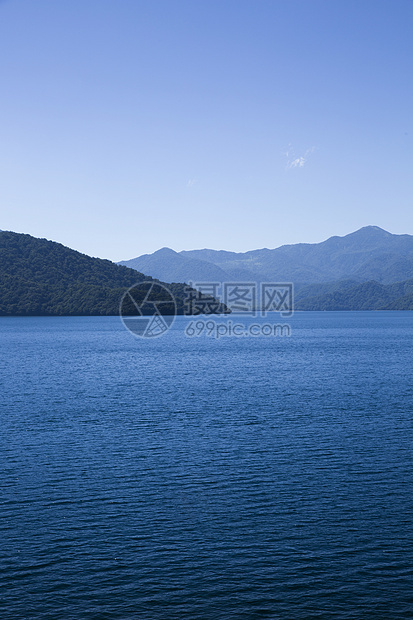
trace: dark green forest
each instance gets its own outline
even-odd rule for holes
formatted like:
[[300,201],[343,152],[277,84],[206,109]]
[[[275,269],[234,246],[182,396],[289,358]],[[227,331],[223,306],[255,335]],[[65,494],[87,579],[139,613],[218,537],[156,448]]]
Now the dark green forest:
[[413,310],[413,279],[392,284],[384,284],[374,281],[359,283],[348,281],[303,286],[298,288],[295,305],[295,310],[337,310]]
[[[130,287],[141,282],[158,281],[134,270],[103,259],[93,258],[54,242],[33,237],[29,235],[0,231],[0,316],[60,316],[115,315],[119,313],[120,302],[125,291]],[[178,314],[197,314],[196,306],[188,311],[186,284],[173,283],[165,285],[175,298]],[[224,306],[211,299],[208,307],[218,313],[227,311]]]

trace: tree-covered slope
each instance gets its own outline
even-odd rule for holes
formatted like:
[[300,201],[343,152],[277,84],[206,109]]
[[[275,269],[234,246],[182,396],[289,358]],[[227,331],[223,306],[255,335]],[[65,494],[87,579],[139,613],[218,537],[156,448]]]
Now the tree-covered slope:
[[375,281],[349,286],[344,283],[340,286],[332,284],[330,291],[326,290],[326,286],[320,287],[321,291],[317,294],[317,284],[312,289],[312,295],[305,296],[306,290],[301,288],[297,297],[295,305],[295,310],[311,310],[315,311],[326,310],[413,310],[413,279],[406,281],[385,285]]
[[[125,290],[139,282],[151,281],[152,278],[127,267],[117,265],[108,260],[90,257],[55,242],[36,238],[29,235],[2,231],[0,235],[0,316],[59,315],[113,315],[118,313],[120,301]],[[176,283],[167,285],[176,300],[178,313],[183,313],[186,294],[185,285]]]

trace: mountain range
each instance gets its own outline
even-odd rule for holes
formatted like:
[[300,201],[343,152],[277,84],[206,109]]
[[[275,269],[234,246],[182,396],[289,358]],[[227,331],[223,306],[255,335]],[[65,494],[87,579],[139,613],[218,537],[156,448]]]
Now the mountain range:
[[119,263],[168,282],[231,282],[235,281],[256,282],[273,281],[292,282],[299,287],[304,284],[313,283],[324,283],[349,280],[359,283],[374,280],[384,285],[413,278],[413,236],[392,234],[376,226],[368,226],[342,237],[334,236],[320,243],[312,244],[302,243],[282,246],[274,249],[261,249],[240,253],[207,249],[176,252],[169,248],[163,248],[151,254],[142,255]]
[[[109,315],[118,313],[120,300],[129,287],[148,280],[165,284],[175,297],[178,313],[198,313],[197,307],[187,310],[188,290],[184,283],[229,282],[293,282],[295,290],[295,310],[413,310],[413,237],[409,235],[394,235],[371,225],[344,237],[333,237],[320,244],[300,244],[240,253],[210,250],[191,250],[177,253],[167,248],[119,264],[85,255],[55,242],[19,233],[0,231],[0,316],[59,315]],[[205,301],[214,312],[227,312],[228,308],[210,296],[203,296],[200,305]]]

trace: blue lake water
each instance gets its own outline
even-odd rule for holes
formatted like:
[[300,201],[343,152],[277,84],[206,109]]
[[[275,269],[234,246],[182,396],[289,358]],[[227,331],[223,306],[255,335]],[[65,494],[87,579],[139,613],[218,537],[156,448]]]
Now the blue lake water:
[[127,332],[117,317],[67,318],[0,318],[1,435],[0,616],[2,620],[164,620],[355,619],[413,619],[413,312],[297,313],[291,320],[292,337],[186,337],[183,330],[190,320],[179,316],[168,333],[156,339],[140,339]]

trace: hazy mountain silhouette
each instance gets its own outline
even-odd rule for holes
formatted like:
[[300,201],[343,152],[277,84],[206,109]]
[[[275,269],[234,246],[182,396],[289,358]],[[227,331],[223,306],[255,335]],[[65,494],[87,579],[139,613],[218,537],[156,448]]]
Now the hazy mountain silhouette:
[[119,264],[147,273],[151,273],[162,274],[162,276],[157,275],[152,276],[170,282],[179,282],[200,281],[204,282],[217,281],[223,281],[228,278],[228,274],[221,268],[207,261],[184,256],[169,248],[164,247],[152,254],[147,254],[131,260],[119,262]]
[[321,243],[313,244],[303,243],[283,246],[273,249],[262,249],[241,253],[206,249],[177,252],[167,248],[120,263],[167,281],[204,282],[211,281],[290,281],[297,283],[321,283],[348,279],[360,282],[375,280],[384,284],[407,280],[413,276],[413,235],[395,235],[375,226],[368,226],[342,237],[334,236]]

